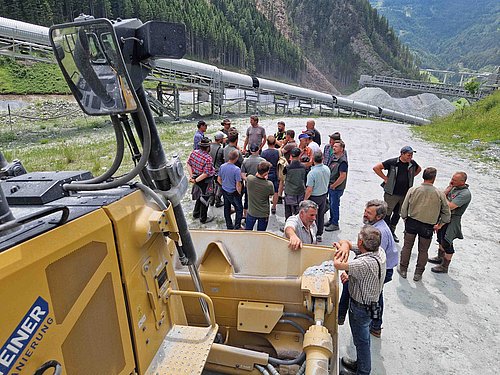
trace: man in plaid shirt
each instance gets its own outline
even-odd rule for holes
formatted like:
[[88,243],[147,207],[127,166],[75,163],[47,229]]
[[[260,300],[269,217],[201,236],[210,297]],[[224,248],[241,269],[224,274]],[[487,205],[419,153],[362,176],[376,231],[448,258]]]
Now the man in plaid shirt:
[[204,136],[198,144],[199,149],[192,151],[187,162],[187,169],[190,177],[189,181],[193,183],[192,196],[195,201],[196,199],[193,215],[194,218],[199,218],[201,223],[206,223],[212,221],[213,217],[208,218],[208,196],[213,193],[213,176],[215,175],[215,171],[212,158],[208,152],[210,148],[210,139]]

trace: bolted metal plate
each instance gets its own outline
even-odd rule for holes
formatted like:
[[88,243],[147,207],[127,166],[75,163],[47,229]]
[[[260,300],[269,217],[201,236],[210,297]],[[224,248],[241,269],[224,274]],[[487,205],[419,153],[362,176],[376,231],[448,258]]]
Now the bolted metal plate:
[[218,330],[218,326],[212,327],[199,327],[174,325],[165,338],[146,372],[147,375],[192,375],[201,374],[205,365],[210,350]]
[[237,327],[239,331],[262,333],[270,333],[277,323],[283,314],[284,305],[280,304],[240,301],[238,308],[238,323]]

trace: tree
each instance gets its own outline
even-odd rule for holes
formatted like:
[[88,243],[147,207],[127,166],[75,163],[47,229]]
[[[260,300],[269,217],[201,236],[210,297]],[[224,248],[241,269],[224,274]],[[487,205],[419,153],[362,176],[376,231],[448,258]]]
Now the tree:
[[481,84],[474,78],[473,78],[464,84],[464,89],[472,95],[475,95],[479,90],[479,88]]

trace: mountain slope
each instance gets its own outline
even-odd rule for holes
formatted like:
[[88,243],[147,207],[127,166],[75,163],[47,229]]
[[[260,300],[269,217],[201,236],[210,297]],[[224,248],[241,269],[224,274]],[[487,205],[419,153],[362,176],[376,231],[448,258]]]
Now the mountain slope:
[[186,23],[187,32],[187,57],[230,69],[286,81],[336,93],[334,85],[342,90],[356,88],[360,74],[382,74],[415,78],[419,72],[410,51],[401,44],[385,19],[379,17],[367,0],[135,0],[105,0],[98,2],[90,0],[0,0],[0,14],[7,17],[37,24],[42,23],[46,26],[69,21],[79,12],[90,13],[96,17],[117,18],[140,18],[143,22],[153,19]]
[[407,43],[417,54],[425,67],[440,68],[465,68],[478,69],[500,65],[500,3],[496,0],[478,0],[473,2],[462,0],[370,0],[370,2],[380,13],[386,17],[403,42]]
[[357,82],[360,74],[380,74],[416,78],[418,74],[417,66],[408,48],[402,46],[397,37],[389,27],[386,20],[379,17],[377,13],[370,5],[367,0],[317,0],[313,1],[305,0],[256,0],[257,8],[266,15],[282,32],[301,46],[307,59],[332,82],[338,87],[350,89],[357,87]]

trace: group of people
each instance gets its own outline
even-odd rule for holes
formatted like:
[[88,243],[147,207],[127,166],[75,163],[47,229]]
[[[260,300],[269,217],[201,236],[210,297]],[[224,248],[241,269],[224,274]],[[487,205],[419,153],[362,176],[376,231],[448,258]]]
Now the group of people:
[[[304,131],[295,139],[295,130],[285,130],[285,122],[279,121],[277,125],[277,132],[273,135],[266,136],[266,131],[259,123],[259,117],[252,114],[242,149],[238,146],[239,134],[228,118],[222,121],[223,128],[214,135],[214,142],[204,136],[208,125],[202,120],[198,122],[198,129],[194,137],[193,150],[188,159],[187,167],[190,179],[193,184],[192,197],[196,201],[193,216],[205,224],[214,218],[207,215],[209,205],[214,203],[216,207],[224,206],[224,216],[227,229],[241,229],[243,221],[245,229],[252,230],[257,222],[257,230],[266,231],[270,214],[276,214],[276,207],[279,202],[284,203],[285,219],[298,213],[300,203],[307,198],[318,204],[316,242],[322,242],[322,232],[339,230],[340,200],[346,186],[348,167],[347,154],[339,133],[332,134],[328,145],[321,151],[321,133],[315,128],[315,120],[308,120]],[[330,210],[329,222],[324,223],[324,214]],[[235,212],[234,222],[231,215]]]
[[[343,325],[348,312],[350,326],[357,355],[357,361],[344,356],[341,361],[344,366],[343,374],[369,374],[371,370],[370,335],[381,337],[384,304],[383,293],[383,285],[392,280],[393,270],[395,266],[401,277],[406,278],[412,249],[418,235],[418,256],[413,280],[417,282],[421,280],[427,262],[437,265],[430,270],[436,273],[447,273],[454,252],[453,239],[463,238],[461,230],[461,217],[471,201],[471,195],[467,182],[467,175],[464,171],[454,173],[446,189],[441,191],[434,187],[437,171],[433,166],[425,168],[422,174],[423,182],[417,186],[413,186],[413,178],[422,170],[412,159],[414,150],[408,146],[401,148],[401,157],[378,164],[372,169],[384,180],[384,200],[373,199],[367,202],[363,215],[364,226],[359,233],[356,247],[346,240],[333,244],[339,250],[355,250],[356,257],[346,262],[335,257],[334,264],[336,269],[345,271],[340,275],[343,287],[338,309],[338,323]],[[285,235],[289,240],[289,247],[293,250],[301,249],[303,244],[314,244],[317,231],[316,219],[319,212],[319,206],[311,200],[305,200],[300,203],[298,215],[290,216],[285,225]],[[400,257],[396,245],[397,239],[395,229],[400,216],[405,222],[404,241]],[[438,252],[437,257],[429,258],[428,252],[434,232],[437,232]],[[404,195],[401,200],[396,193]],[[384,168],[388,170],[387,174],[383,173]]]
[[[276,134],[267,136],[257,116],[251,116],[243,148],[238,147],[239,134],[228,118],[222,122],[223,128],[215,134],[214,143],[203,135],[207,125],[200,121],[194,140],[194,149],[188,160],[188,170],[193,187],[192,194],[196,201],[193,216],[202,222],[208,222],[207,212],[211,196],[215,196],[215,204],[224,206],[224,216],[227,229],[242,229],[252,230],[257,222],[257,230],[266,231],[270,213],[275,215],[277,203],[281,200],[284,205],[286,222],[283,230],[292,251],[301,249],[303,245],[322,242],[323,231],[335,231],[339,229],[340,201],[346,186],[348,171],[347,151],[339,133],[329,134],[329,142],[321,152],[321,136],[315,127],[315,120],[308,120],[305,129],[295,141],[295,130],[286,130],[284,121],[278,122]],[[434,167],[421,168],[413,158],[415,152],[411,146],[403,146],[399,156],[376,164],[372,169],[382,180],[383,200],[373,199],[366,203],[363,215],[364,225],[359,233],[356,246],[345,239],[334,244],[338,251],[344,253],[354,249],[356,256],[349,261],[344,257],[334,257],[335,268],[344,271],[341,275],[343,289],[338,311],[338,322],[343,325],[347,314],[357,354],[356,362],[343,356],[342,363],[346,369],[358,374],[369,374],[371,370],[370,335],[381,337],[383,307],[383,285],[392,280],[394,267],[402,278],[406,278],[413,246],[418,236],[418,254],[413,280],[420,281],[427,263],[437,264],[430,271],[437,273],[447,273],[454,252],[453,241],[457,238],[463,238],[461,230],[461,217],[471,201],[466,172],[455,172],[447,188],[443,192],[434,187],[437,171]],[[396,228],[401,217],[404,221],[404,236],[401,255],[398,254]],[[436,257],[429,258],[428,253],[434,232],[437,232],[438,252]],[[422,172],[423,183],[415,185],[415,178]],[[327,223],[324,218],[328,210],[331,214]],[[235,212],[234,222],[231,215]]]

